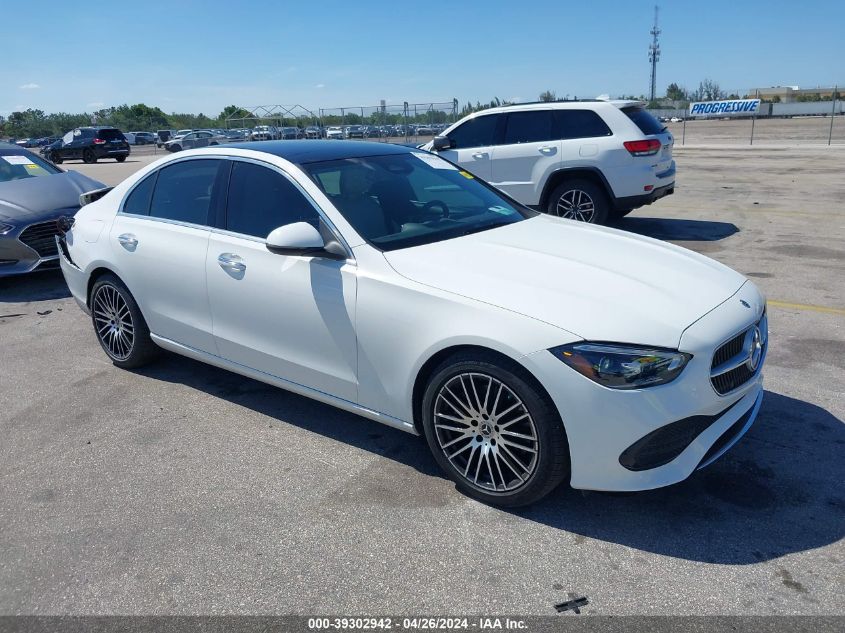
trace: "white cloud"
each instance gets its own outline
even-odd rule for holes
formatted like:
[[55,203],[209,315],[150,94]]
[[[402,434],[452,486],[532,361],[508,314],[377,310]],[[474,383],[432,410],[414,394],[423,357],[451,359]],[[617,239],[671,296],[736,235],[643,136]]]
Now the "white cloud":
[[19,87],[20,90],[30,90],[39,89],[40,85],[36,83],[27,83],[20,86]]
[[315,88],[320,89],[321,89],[325,87],[325,84],[321,83],[315,85]]
[[98,109],[102,108],[105,104],[102,102],[92,102],[87,104],[87,107],[92,108]]

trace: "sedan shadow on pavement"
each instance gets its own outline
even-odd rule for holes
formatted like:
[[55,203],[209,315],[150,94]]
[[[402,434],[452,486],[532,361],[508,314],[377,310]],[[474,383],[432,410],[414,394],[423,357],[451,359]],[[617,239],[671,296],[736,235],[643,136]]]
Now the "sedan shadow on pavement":
[[[677,558],[710,563],[740,565],[756,563],[832,544],[845,536],[845,496],[841,488],[845,477],[845,424],[820,407],[772,392],[766,392],[759,417],[746,436],[723,458],[678,485],[653,491],[619,494],[575,491],[564,485],[533,506],[504,513],[577,535],[575,545],[567,538],[560,547],[577,547],[589,538]],[[278,420],[405,465],[427,476],[419,481],[371,481],[386,495],[385,484],[397,487],[399,496],[442,494],[461,496],[452,486],[442,486],[445,476],[440,472],[423,439],[239,375],[167,353],[160,361],[139,371],[141,375],[166,382],[181,383]],[[366,494],[367,499],[378,503],[380,497]],[[437,482],[437,491],[423,489]]]
[[0,304],[7,303],[23,303],[37,301],[53,300],[67,298],[71,296],[60,269],[46,271],[6,277],[0,277]]
[[629,232],[667,241],[698,242],[715,242],[726,238],[738,232],[739,228],[734,223],[703,220],[641,217],[625,217],[612,224],[613,228],[621,229]]

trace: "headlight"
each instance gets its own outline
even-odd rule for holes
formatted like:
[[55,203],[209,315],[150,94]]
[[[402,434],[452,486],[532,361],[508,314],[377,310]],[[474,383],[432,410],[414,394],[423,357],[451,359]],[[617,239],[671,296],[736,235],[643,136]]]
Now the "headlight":
[[4,235],[8,233],[15,228],[14,227],[14,226],[8,224],[0,223],[0,235]]
[[570,367],[599,384],[614,389],[634,389],[668,383],[678,377],[693,355],[671,350],[642,348],[622,345],[583,342],[556,347],[549,351]]

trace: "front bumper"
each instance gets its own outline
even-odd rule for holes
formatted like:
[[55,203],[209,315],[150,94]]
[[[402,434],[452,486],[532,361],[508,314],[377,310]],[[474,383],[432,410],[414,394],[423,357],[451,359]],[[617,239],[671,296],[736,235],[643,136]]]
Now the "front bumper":
[[49,226],[55,223],[55,219],[50,218],[16,228],[4,235],[0,235],[0,277],[24,274],[36,271],[54,269],[58,267],[58,255],[52,247],[51,240],[56,231],[49,235],[42,230],[40,236],[26,244],[21,238],[27,231],[31,231],[33,227]]
[[[758,412],[763,392],[762,359],[756,372],[747,382],[728,394],[718,395],[709,380],[713,351],[729,337],[753,325],[762,313],[763,304],[758,290],[749,281],[732,297],[687,328],[679,343],[679,349],[694,355],[680,377],[666,385],[627,391],[608,389],[572,370],[545,349],[522,358],[523,362],[545,387],[559,410],[569,442],[571,462],[571,484],[573,488],[611,491],[637,491],[657,488],[682,481],[697,469],[710,464],[727,451],[750,427]],[[684,439],[674,457],[653,467],[631,469],[632,462],[622,455],[650,434],[671,424],[703,417],[711,418],[704,424],[700,424],[693,437]],[[742,301],[753,307],[746,309]]]
[[67,285],[76,302],[83,311],[90,316],[90,310],[87,304],[87,293],[88,275],[74,263],[69,254],[65,236],[57,235],[55,239],[59,254],[58,258],[61,269]]

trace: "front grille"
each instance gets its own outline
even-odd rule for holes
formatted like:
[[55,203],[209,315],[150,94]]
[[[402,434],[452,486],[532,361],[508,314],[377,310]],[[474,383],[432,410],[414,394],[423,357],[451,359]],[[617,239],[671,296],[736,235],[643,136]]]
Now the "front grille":
[[[721,345],[714,354],[711,366],[711,383],[718,394],[724,395],[738,388],[750,380],[759,371],[766,353],[768,335],[767,328],[767,318],[765,310],[759,321]],[[755,328],[760,328],[761,346],[758,365],[752,369],[747,362],[752,351],[750,348]]]
[[59,255],[54,237],[59,233],[55,220],[31,225],[24,230],[20,235],[18,239],[23,243],[36,251],[40,257],[51,257]]

